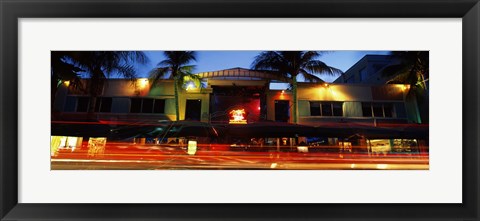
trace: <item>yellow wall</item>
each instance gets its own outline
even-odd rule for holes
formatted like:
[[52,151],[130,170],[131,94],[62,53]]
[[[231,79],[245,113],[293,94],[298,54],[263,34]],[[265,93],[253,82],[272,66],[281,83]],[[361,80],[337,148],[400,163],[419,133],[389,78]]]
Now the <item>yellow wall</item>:
[[[390,101],[390,99],[384,100],[376,100],[372,95],[372,86],[366,85],[338,84],[325,84],[303,83],[299,83],[297,89],[298,110],[297,113],[300,118],[302,117],[302,113],[309,103],[308,101],[335,101],[352,102],[361,109],[360,102],[385,101]],[[283,95],[281,90],[271,90],[267,92],[267,120],[275,120],[275,113],[274,104],[275,100],[289,100],[291,105],[290,112],[290,123],[293,118],[292,115],[293,99],[291,91],[284,91]],[[386,87],[387,91],[392,95],[391,101],[400,101],[392,96],[401,93],[405,97],[408,89],[402,85],[395,85],[381,85],[381,87]],[[308,108],[307,112],[309,112]]]

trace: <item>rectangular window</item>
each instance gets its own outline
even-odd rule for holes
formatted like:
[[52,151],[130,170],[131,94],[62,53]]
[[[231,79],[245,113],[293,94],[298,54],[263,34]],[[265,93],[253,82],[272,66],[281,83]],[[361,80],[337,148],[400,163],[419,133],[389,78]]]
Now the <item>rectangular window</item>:
[[144,98],[143,100],[142,109],[142,113],[152,113],[153,111],[153,99],[149,98]]
[[100,112],[111,112],[112,102],[112,98],[110,97],[104,97],[102,98],[101,99]]
[[75,112],[77,98],[73,96],[67,96],[66,102],[64,107],[64,111],[67,112]]
[[88,111],[89,101],[90,99],[87,97],[78,97],[77,100],[77,105],[76,112],[86,112]]
[[131,113],[161,113],[161,114],[165,113],[165,99],[142,98],[131,98],[130,114]]
[[130,112],[133,113],[140,113],[141,109],[142,101],[142,99],[138,98],[132,98],[131,101]]
[[371,103],[366,103],[362,102],[362,107],[363,117],[372,117],[372,114]]
[[343,116],[343,102],[326,102],[310,101],[310,116]]
[[384,117],[383,111],[382,104],[377,103],[373,103],[372,105],[372,109],[373,111],[374,117]]
[[99,112],[101,103],[101,98],[97,98],[95,104],[95,108],[94,112]]
[[332,102],[333,116],[343,116],[343,102]]
[[385,117],[392,118],[393,116],[393,104],[389,103],[385,103],[387,104],[383,104],[384,114]]
[[163,99],[155,99],[154,104],[154,113],[162,113],[162,115],[165,111],[165,100]]
[[310,115],[313,116],[321,116],[320,107],[320,102],[312,102],[311,100],[310,105]]
[[405,105],[404,103],[395,103],[394,106],[395,110],[395,114],[397,118],[405,118],[407,117]]
[[385,117],[386,118],[390,118],[394,117],[395,110],[394,108],[394,104],[392,103],[376,103],[362,102],[362,106],[363,116],[366,117],[374,117],[381,118]]
[[322,102],[321,104],[322,116],[332,116],[332,104],[329,102]]

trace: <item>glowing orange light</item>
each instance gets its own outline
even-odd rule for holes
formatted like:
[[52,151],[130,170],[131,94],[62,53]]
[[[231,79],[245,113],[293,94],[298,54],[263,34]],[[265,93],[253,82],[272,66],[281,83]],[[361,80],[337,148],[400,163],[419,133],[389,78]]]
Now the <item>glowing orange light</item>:
[[245,115],[246,113],[244,109],[237,109],[229,112],[230,116],[229,124],[246,124],[247,122],[245,118]]
[[67,80],[67,81],[62,82],[67,86],[65,87],[68,87],[70,83],[71,82]]
[[324,86],[327,87],[330,85],[327,83],[325,83]]

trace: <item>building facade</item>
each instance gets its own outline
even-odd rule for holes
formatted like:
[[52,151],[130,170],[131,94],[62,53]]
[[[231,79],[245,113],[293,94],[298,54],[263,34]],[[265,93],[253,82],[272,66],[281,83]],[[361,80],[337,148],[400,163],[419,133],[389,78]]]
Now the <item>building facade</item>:
[[[384,85],[395,76],[386,77],[383,73],[384,70],[387,66],[400,64],[400,61],[392,56],[388,55],[366,55],[356,63],[343,74],[334,81],[334,83],[373,85]],[[426,81],[426,91],[420,96],[414,96],[413,93],[406,97],[406,101],[410,103],[417,103],[413,106],[417,107],[416,123],[429,123],[429,94],[428,90],[430,82]]]
[[400,62],[391,56],[387,55],[366,55],[356,63],[343,74],[334,81],[334,83],[359,84],[371,84],[369,85],[385,84],[389,79],[389,78],[382,76],[382,70],[389,65],[396,64]]
[[[298,103],[298,123],[315,126],[327,122],[363,122],[372,124],[376,121],[387,122],[417,123],[418,113],[414,103],[409,103],[405,97],[409,89],[408,85],[393,84],[387,85],[374,85],[358,84],[354,85],[337,83],[329,84],[305,83],[298,83],[297,95]],[[248,122],[268,121],[293,123],[293,99],[291,91],[270,89],[269,84],[273,79],[262,79],[263,75],[248,79],[243,76],[232,77],[225,74],[216,76],[204,77],[206,87],[196,88],[189,86],[182,87],[179,91],[179,120],[199,121],[222,124],[228,123],[229,113],[232,109],[245,109]],[[96,99],[93,116],[98,120],[146,122],[153,121],[176,121],[173,80],[163,80],[152,86],[147,79],[142,78],[134,81],[123,79],[110,79],[104,84],[102,92]],[[87,113],[91,108],[92,103],[88,94],[70,88],[67,84],[62,84],[58,90],[53,107],[53,120],[84,120],[89,117]],[[236,71],[229,74],[237,74]]]
[[[310,138],[306,135],[294,135],[284,138],[270,134],[262,137],[262,131],[251,136],[261,137],[265,145],[278,145],[282,143],[286,146],[298,145],[302,143],[318,144],[322,143],[346,149],[356,146],[368,147],[369,152],[382,152],[383,146],[389,146],[388,151],[394,150],[396,141],[401,146],[405,140],[411,143],[413,138],[418,147],[417,138],[428,139],[423,135],[414,135],[405,128],[418,123],[418,109],[415,102],[409,102],[406,98],[409,89],[408,85],[395,84],[381,85],[334,83],[330,84],[318,83],[298,83],[297,92],[298,107],[296,124],[322,131],[311,136],[322,137],[323,140]],[[290,90],[270,89],[270,82],[288,82],[288,79],[281,79],[273,74],[238,68],[224,70],[197,74],[204,80],[204,87],[195,88],[187,81],[179,90],[179,120],[203,122],[218,126],[232,125],[232,116],[238,113],[241,119],[235,119],[234,123],[240,123],[250,125],[259,125],[263,122],[271,122],[288,127],[293,123],[293,96]],[[76,90],[66,83],[60,86],[53,102],[52,123],[93,120],[111,125],[121,124],[154,125],[163,122],[176,122],[173,80],[163,80],[153,85],[145,78],[133,80],[123,79],[109,79],[103,86],[102,92],[92,103],[87,93]],[[232,143],[236,140],[228,137],[224,141]],[[266,131],[274,128],[265,127]],[[268,136],[276,138],[268,140]],[[95,108],[90,106],[95,103]]]

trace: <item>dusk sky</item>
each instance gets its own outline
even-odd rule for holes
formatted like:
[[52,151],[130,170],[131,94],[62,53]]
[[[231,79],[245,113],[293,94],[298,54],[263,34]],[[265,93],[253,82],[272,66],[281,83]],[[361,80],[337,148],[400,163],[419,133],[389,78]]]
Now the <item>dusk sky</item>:
[[[255,56],[256,56],[262,51],[197,51],[197,62],[193,63],[196,67],[194,72],[197,73],[201,72],[214,71],[238,67],[245,68],[249,68]],[[324,62],[328,65],[339,69],[344,72],[346,71],[363,57],[368,54],[388,54],[390,51],[332,51],[318,58],[320,60]],[[145,51],[150,60],[150,63],[142,67],[138,68],[139,77],[148,77],[148,72],[154,68],[157,64],[165,58],[162,51]],[[338,76],[334,77],[324,75],[320,78],[328,82],[335,80]]]

